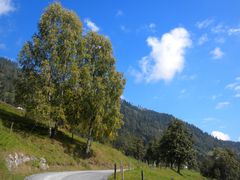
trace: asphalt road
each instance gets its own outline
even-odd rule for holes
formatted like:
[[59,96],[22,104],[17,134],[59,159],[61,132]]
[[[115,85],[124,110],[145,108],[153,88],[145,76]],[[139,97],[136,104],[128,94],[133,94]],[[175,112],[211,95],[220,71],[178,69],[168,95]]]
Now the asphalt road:
[[52,172],[37,174],[32,175],[25,178],[25,180],[107,180],[108,176],[109,176],[115,172],[112,170],[90,170],[88,171],[75,171],[57,172]]

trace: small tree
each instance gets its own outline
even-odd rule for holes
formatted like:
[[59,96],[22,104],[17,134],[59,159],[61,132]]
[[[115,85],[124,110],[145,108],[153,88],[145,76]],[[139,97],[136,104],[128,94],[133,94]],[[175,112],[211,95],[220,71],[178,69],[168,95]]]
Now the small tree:
[[207,156],[203,162],[202,166],[201,167],[201,173],[205,176],[216,179],[221,180],[231,180],[240,179],[240,163],[237,159],[236,154],[234,154],[231,150],[218,148],[213,151],[212,155]]
[[155,140],[150,141],[149,145],[148,143],[148,149],[147,147],[146,153],[144,157],[144,158],[148,163],[149,164],[153,163],[152,164],[156,163],[158,166],[159,162],[158,154],[157,152],[159,144],[159,140],[153,139]]
[[172,122],[164,133],[163,137],[160,141],[159,150],[159,154],[161,161],[165,162],[167,166],[168,165],[170,164],[171,169],[175,163],[176,164],[178,173],[180,173],[180,169],[183,164],[187,164],[188,160],[192,158],[194,152],[193,147],[193,142],[192,137],[188,132],[181,121],[177,120],[176,120]]

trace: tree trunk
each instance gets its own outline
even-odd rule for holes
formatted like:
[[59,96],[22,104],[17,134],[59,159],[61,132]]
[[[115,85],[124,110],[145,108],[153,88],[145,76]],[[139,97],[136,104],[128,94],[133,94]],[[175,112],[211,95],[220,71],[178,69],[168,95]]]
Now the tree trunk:
[[72,142],[74,139],[74,135],[72,131]]
[[49,127],[49,137],[52,138],[52,127]]
[[57,122],[56,122],[54,127],[50,127],[49,130],[49,132],[50,138],[54,138],[56,135],[58,130],[58,126]]
[[177,172],[180,174],[180,163],[179,162],[177,166],[178,166]]
[[91,143],[92,139],[91,137],[88,137],[87,142],[86,150],[86,154],[89,155],[91,147]]
[[93,130],[92,125],[90,125],[88,135],[86,148],[86,152],[84,152],[88,155],[89,155],[91,148],[92,136],[92,132]]

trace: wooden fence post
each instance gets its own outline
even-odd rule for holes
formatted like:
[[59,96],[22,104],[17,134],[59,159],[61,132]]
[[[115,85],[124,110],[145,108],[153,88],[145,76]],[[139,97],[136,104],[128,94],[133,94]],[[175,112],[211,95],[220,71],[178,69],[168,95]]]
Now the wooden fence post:
[[11,133],[13,128],[14,122],[11,123],[10,131]]
[[141,172],[141,180],[144,180],[144,174],[142,169]]
[[114,180],[116,180],[116,174],[117,166],[115,162],[114,167]]
[[122,180],[124,180],[124,174],[122,161],[120,167],[120,168]]

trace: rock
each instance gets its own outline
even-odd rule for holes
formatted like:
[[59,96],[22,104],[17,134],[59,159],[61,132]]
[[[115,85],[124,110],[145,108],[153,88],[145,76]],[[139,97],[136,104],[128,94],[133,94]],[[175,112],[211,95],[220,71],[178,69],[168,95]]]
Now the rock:
[[45,158],[43,157],[40,158],[39,166],[41,170],[47,170],[49,167]]
[[6,162],[8,170],[10,170],[14,168],[15,166],[15,162],[14,158],[12,154],[9,154],[7,158],[6,157]]
[[16,109],[21,110],[25,110],[21,107],[17,107]]
[[[24,155],[23,153],[12,153],[14,154],[9,154],[5,159],[7,166],[8,170],[10,171],[14,169],[15,168],[16,168],[22,164],[27,163],[25,162],[33,161],[37,160],[37,158],[33,156]],[[46,165],[46,162],[45,163]]]

